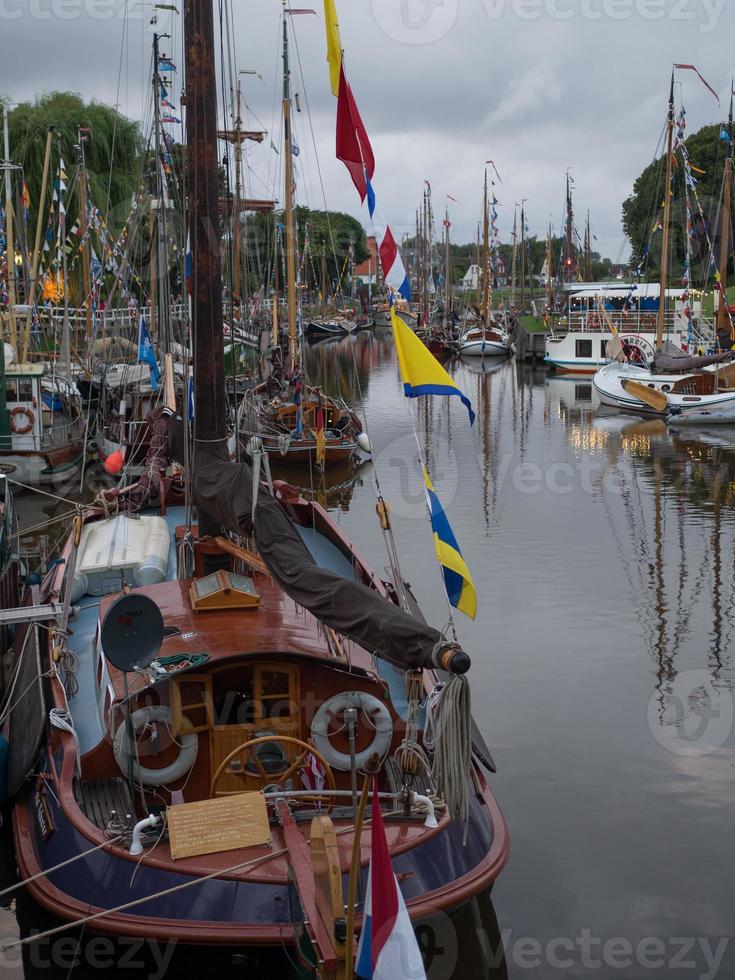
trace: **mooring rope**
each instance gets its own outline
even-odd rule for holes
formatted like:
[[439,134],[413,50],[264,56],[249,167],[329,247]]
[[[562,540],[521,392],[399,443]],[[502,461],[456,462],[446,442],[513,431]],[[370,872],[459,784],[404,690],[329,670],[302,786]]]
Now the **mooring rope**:
[[451,818],[461,820],[464,827],[464,837],[466,841],[469,810],[469,786],[471,782],[471,757],[472,753],[470,688],[466,676],[454,674],[445,684],[433,707],[433,726],[435,742],[432,775],[437,788],[444,800]]

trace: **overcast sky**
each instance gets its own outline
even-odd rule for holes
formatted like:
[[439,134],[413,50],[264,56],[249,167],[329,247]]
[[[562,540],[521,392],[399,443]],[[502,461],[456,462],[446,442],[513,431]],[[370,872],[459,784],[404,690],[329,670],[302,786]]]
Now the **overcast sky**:
[[[472,240],[480,214],[484,161],[494,159],[503,182],[497,184],[501,238],[509,240],[515,203],[526,197],[530,232],[543,235],[549,221],[560,232],[563,220],[565,170],[570,168],[575,181],[575,205],[580,228],[588,207],[600,251],[614,260],[629,255],[620,224],[621,205],[637,175],[654,156],[664,122],[672,61],[694,63],[722,97],[722,110],[692,72],[678,72],[677,101],[684,97],[691,132],[726,116],[730,78],[734,71],[735,2],[722,0],[337,0],[348,75],[376,153],[376,196],[397,237],[412,231],[424,181],[430,180],[438,222],[449,194],[461,203],[448,202],[454,241]],[[115,105],[138,120],[145,115],[153,6],[130,0],[124,8],[118,0],[0,0],[0,90],[16,102],[47,90],[66,89]],[[321,1],[311,1],[318,15],[293,18],[304,79],[294,58],[293,88],[300,93],[302,112],[296,116],[299,200],[311,207],[323,207],[318,161],[328,206],[366,219],[346,171],[334,158],[335,101],[329,91]],[[276,0],[232,0],[237,69],[257,69],[263,79],[243,75],[243,92],[252,113],[246,124],[270,130],[264,145],[248,149],[248,193],[258,197],[280,196],[280,159],[269,146],[279,136],[279,28],[281,3]],[[159,10],[158,30],[173,33],[168,49],[181,69],[181,16]],[[176,105],[183,75],[180,70],[171,95]]]

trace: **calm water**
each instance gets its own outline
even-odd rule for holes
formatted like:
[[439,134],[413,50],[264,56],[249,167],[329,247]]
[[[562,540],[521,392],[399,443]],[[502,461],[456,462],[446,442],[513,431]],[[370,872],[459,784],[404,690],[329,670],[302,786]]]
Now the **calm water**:
[[[588,382],[554,379],[509,361],[482,371],[480,364],[458,363],[449,367],[479,414],[473,429],[458,399],[413,404],[413,419],[401,391],[389,341],[365,336],[309,350],[310,375],[365,408],[375,461],[332,476],[324,485],[300,479],[328,507],[379,570],[387,565],[374,508],[375,479],[390,504],[403,571],[435,626],[449,618],[426,521],[416,437],[475,580],[480,604],[475,623],[457,615],[457,630],[473,658],[472,691],[475,717],[500,767],[493,786],[512,830],[512,858],[491,895],[468,907],[456,924],[441,918],[421,938],[431,957],[431,978],[574,977],[735,978],[735,807],[732,640],[735,633],[735,428],[670,434],[662,424],[600,413]],[[203,976],[230,963],[204,950],[196,957],[176,955],[168,976]],[[23,930],[47,927],[47,918],[26,902],[4,912],[4,935]],[[25,961],[25,977],[97,976],[88,963],[70,972],[66,962]],[[50,515],[54,505],[23,499],[20,508],[30,524]],[[228,976],[263,976],[265,963],[229,966]],[[0,964],[1,979],[24,976],[21,963]],[[5,880],[12,880],[12,851],[5,843]],[[161,975],[150,962],[138,975]],[[33,542],[39,556],[46,542]]]

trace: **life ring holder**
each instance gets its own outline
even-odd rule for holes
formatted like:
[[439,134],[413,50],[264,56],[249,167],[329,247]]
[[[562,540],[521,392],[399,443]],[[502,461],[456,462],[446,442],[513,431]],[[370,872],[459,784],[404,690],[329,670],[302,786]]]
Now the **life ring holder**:
[[360,691],[351,691],[334,695],[322,704],[313,717],[310,728],[312,742],[316,748],[332,767],[341,771],[351,771],[352,762],[350,754],[338,750],[332,745],[329,735],[329,727],[335,716],[343,714],[347,708],[356,708],[364,714],[375,733],[370,745],[356,754],[355,765],[358,770],[364,769],[370,757],[376,754],[382,759],[390,749],[393,733],[393,722],[389,711],[385,704],[372,694]]
[[[169,765],[160,769],[147,768],[141,765],[136,765],[137,779],[144,786],[160,786],[175,782],[187,775],[195,763],[198,752],[198,734],[186,729],[191,729],[191,724],[186,716],[182,716],[182,732],[179,737],[180,752],[176,760]],[[167,706],[155,705],[141,708],[133,712],[130,719],[135,732],[150,722],[163,722],[170,728],[171,712]],[[115,760],[123,773],[127,772],[130,755],[128,748],[127,721],[123,719],[115,734],[113,744]]]
[[[11,423],[11,431],[17,435],[24,435],[32,431],[35,421],[35,414],[31,408],[24,406],[17,406],[10,411]],[[28,422],[24,425],[18,425],[15,420],[24,415]]]

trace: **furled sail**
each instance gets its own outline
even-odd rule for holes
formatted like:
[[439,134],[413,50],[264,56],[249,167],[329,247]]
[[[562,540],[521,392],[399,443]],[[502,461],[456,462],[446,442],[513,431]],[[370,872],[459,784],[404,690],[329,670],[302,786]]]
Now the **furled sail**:
[[198,448],[194,473],[194,498],[198,507],[216,527],[242,535],[254,534],[260,554],[274,579],[289,597],[308,610],[319,620],[374,654],[405,670],[441,666],[456,673],[464,673],[471,666],[468,655],[447,642],[438,631],[412,616],[361,583],[347,579],[317,564],[282,505],[260,485],[253,527],[253,471],[249,464],[229,462],[221,444],[213,443]]

